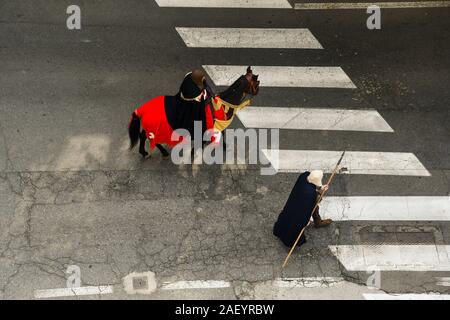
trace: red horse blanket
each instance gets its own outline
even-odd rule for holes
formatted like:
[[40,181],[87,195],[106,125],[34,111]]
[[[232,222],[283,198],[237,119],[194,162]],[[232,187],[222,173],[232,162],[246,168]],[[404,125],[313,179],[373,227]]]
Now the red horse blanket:
[[[165,96],[159,96],[147,102],[135,110],[135,112],[141,120],[141,128],[146,131],[147,137],[150,141],[150,148],[153,149],[156,144],[166,144],[172,147],[183,141],[183,136],[178,135],[171,126],[166,115],[165,100]],[[206,129],[208,130],[213,128],[214,124],[210,106],[206,105],[205,109],[206,119]]]

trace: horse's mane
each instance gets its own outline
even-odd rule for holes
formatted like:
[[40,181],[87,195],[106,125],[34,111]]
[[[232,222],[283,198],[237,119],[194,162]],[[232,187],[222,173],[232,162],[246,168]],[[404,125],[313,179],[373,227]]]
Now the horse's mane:
[[221,93],[219,95],[221,99],[231,104],[238,105],[242,102],[243,94],[246,88],[248,87],[249,83],[247,79],[243,74],[242,76],[235,81],[230,87]]

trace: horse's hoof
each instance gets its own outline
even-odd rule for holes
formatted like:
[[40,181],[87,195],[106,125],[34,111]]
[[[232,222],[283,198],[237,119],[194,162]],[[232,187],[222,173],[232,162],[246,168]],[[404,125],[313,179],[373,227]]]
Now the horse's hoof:
[[165,155],[162,156],[163,160],[167,160],[171,157],[170,156],[169,154]]

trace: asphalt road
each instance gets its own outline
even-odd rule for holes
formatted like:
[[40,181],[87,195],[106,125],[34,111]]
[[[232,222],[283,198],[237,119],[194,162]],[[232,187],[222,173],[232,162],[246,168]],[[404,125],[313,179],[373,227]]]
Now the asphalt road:
[[[393,129],[394,133],[306,130],[280,130],[280,149],[412,152],[429,172],[430,176],[358,175],[339,175],[329,193],[333,196],[450,196],[450,90],[450,31],[449,8],[382,10],[382,30],[373,31],[366,28],[367,13],[359,10],[307,11],[288,9],[161,8],[153,1],[77,1],[82,11],[82,30],[70,32],[66,27],[66,8],[72,0],[0,1],[0,299],[35,299],[35,291],[66,287],[67,265],[79,265],[83,286],[112,285],[115,293],[90,298],[137,298],[124,292],[123,278],[134,272],[155,272],[158,292],[138,298],[337,298],[362,299],[363,292],[379,292],[365,287],[369,275],[363,270],[348,270],[329,246],[397,244],[438,246],[444,248],[439,257],[445,266],[450,266],[450,221],[336,221],[330,228],[307,231],[308,243],[294,254],[287,268],[280,269],[288,250],[272,234],[272,227],[298,175],[293,172],[261,177],[258,166],[176,166],[156,153],[144,162],[136,152],[129,152],[126,124],[133,109],[155,96],[176,93],[181,80],[190,69],[204,65],[303,66],[340,66],[356,86],[354,90],[323,88],[284,88],[262,87],[254,102],[257,106],[323,108],[376,109]],[[323,46],[324,50],[188,48],[175,30],[178,26],[189,27],[283,28],[308,28]],[[381,272],[381,290],[392,293],[449,293],[449,284],[438,284],[436,279],[450,277],[450,270],[436,270],[430,260],[430,269],[419,265]],[[162,283],[200,280],[225,281],[231,285],[219,289],[161,290]],[[287,291],[273,282],[280,278],[317,278],[311,288],[301,285]],[[243,127],[237,119],[234,127]]]

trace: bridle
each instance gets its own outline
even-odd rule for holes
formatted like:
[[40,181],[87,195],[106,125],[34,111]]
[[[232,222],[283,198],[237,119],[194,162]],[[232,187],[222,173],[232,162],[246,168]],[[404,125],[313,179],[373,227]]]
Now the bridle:
[[259,90],[259,86],[258,75],[253,75],[252,73],[248,73],[246,76],[247,79],[249,84],[248,85],[246,89],[244,91],[244,99],[246,94],[257,95]]

